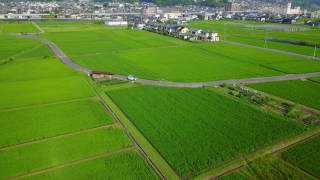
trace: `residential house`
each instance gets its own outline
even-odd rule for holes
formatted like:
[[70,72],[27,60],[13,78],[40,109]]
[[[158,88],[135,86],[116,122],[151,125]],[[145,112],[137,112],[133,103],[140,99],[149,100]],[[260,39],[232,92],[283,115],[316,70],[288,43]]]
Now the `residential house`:
[[202,30],[200,29],[190,29],[189,32],[193,35],[197,36],[201,34],[202,32]]
[[204,30],[204,32],[203,30],[199,36],[199,40],[205,41],[216,42],[220,40],[218,34],[218,33],[208,30]]
[[164,26],[164,31],[169,34],[173,34],[177,33],[178,29],[179,27],[181,27],[176,24],[168,24]]

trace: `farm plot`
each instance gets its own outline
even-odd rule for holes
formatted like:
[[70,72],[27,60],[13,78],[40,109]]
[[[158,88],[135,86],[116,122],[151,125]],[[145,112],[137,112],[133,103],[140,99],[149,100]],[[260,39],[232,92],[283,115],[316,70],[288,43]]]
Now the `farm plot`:
[[95,94],[84,79],[83,76],[60,63],[57,59],[52,57],[52,52],[45,46],[36,40],[25,38],[20,38],[8,35],[0,34],[0,37],[6,44],[8,41],[8,45],[1,44],[0,46],[4,46],[6,48],[1,49],[0,55],[4,58],[9,56],[12,57],[8,60],[1,61],[0,68],[0,85],[1,89],[0,102],[0,109],[5,108],[10,108],[18,106],[22,106],[53,102],[64,100],[94,96]]
[[313,81],[314,82],[320,83],[320,77],[315,77],[317,78],[310,78],[309,80]]
[[24,81],[10,82],[6,82],[0,83],[0,109],[7,108],[11,108],[21,106],[33,105],[37,104],[57,102],[58,101],[69,100],[87,97],[95,96],[93,91],[86,82],[84,78],[80,76],[70,76],[72,77],[57,78],[45,79],[41,79]]
[[301,104],[312,107],[313,108],[320,109],[320,94],[319,96],[320,85],[319,83],[308,80],[290,80],[292,81],[270,82],[266,83],[252,84],[248,85],[249,87],[275,95],[292,101]]
[[72,32],[50,33],[45,33],[43,36],[53,41],[59,45],[68,55],[73,56],[96,54],[101,54],[112,51],[116,51],[132,49],[147,48],[151,48],[173,46],[188,44],[190,44],[184,41],[178,41],[175,39],[170,37],[166,37],[155,33],[151,33],[143,31],[138,30],[118,29],[110,29],[106,30],[86,31]]
[[[54,33],[46,33],[44,36],[52,40],[78,64],[93,69],[127,75],[133,74],[141,78],[150,79],[174,81],[202,81],[246,78],[251,77],[281,75],[288,72],[293,73],[311,72],[320,70],[320,62],[316,62],[304,59],[300,57],[296,57],[260,50],[225,44],[224,43],[214,44],[207,44],[191,43],[152,33],[143,31],[122,29],[123,30],[114,30]],[[305,68],[300,68],[302,63]],[[282,65],[279,63],[287,63]],[[292,67],[286,69],[287,66]]]
[[[1,43],[0,48],[0,126],[2,130],[0,134],[0,179],[26,175],[32,179],[33,172],[42,173],[48,173],[58,167],[65,173],[63,168],[81,164],[83,173],[74,174],[68,170],[66,172],[71,176],[76,175],[77,179],[81,178],[86,179],[94,173],[94,176],[101,178],[106,177],[128,178],[133,177],[155,177],[150,168],[137,153],[128,156],[122,153],[134,149],[128,137],[118,126],[106,111],[87,81],[86,77],[64,65],[54,57],[50,49],[45,45],[39,43],[38,41],[0,34]],[[104,163],[114,163],[109,165]],[[120,165],[120,159],[123,160]]]
[[271,157],[267,158],[265,157],[248,164],[244,170],[243,169],[243,174],[247,175],[251,179],[264,179],[273,180],[286,179],[299,180],[303,180],[312,179],[310,176],[295,168],[281,160],[275,157]]
[[94,30],[113,29],[122,29],[118,27],[110,27],[105,25],[103,21],[90,21],[80,20],[78,21],[43,21],[35,22],[46,32],[61,32],[74,31],[72,32],[79,31],[90,31]]
[[56,58],[49,57],[41,58],[36,58],[32,58],[20,59],[16,59],[11,62],[9,62],[4,65],[0,65],[0,83],[5,82],[10,82],[30,80],[34,80],[54,78],[61,78],[79,75],[77,72],[64,65]]
[[44,44],[40,44],[32,48],[31,48],[26,51],[21,52],[13,56],[14,59],[12,60],[16,61],[20,61],[20,59],[22,60],[36,58],[43,59],[51,57],[54,57],[54,55],[52,51],[47,47],[48,46]]
[[300,168],[318,178],[320,178],[320,151],[319,153],[320,145],[320,137],[317,137],[303,144],[298,145],[290,149],[282,154],[282,158],[296,166]]
[[29,21],[10,21],[0,21],[0,33],[31,33],[38,32],[37,28]]
[[245,103],[236,101],[207,89],[197,89],[167,88],[144,86],[137,86],[137,87],[108,91],[107,93],[123,111],[128,117],[155,147],[160,153],[176,171],[179,175],[185,178],[189,178],[211,168],[217,167],[228,161],[238,158],[265,146],[304,131],[304,126],[300,124],[280,118],[280,117],[262,112]]
[[87,132],[62,138],[50,140],[41,143],[28,145],[18,148],[0,151],[0,179],[30,172],[31,170],[40,169],[63,163],[69,161],[80,159],[98,154],[110,152],[130,146],[131,143],[124,133],[119,128],[110,128],[106,129],[100,129],[93,132]]
[[[249,21],[196,21],[189,24],[190,27],[206,29],[211,29],[216,31],[220,33],[221,38],[229,41],[233,41],[240,42],[252,45],[277,49],[282,50],[313,56],[314,54],[314,49],[315,45],[319,45],[320,39],[319,33],[320,31],[319,29],[312,29],[308,26],[294,25],[271,24],[269,23],[260,23]],[[319,52],[316,56],[320,56]]]
[[233,173],[229,175],[223,177],[218,180],[245,180],[249,179],[247,178],[243,175],[237,172],[235,173]]
[[85,180],[89,178],[92,179],[154,179],[158,179],[156,176],[143,160],[137,153],[137,152],[132,150],[127,152],[119,153],[87,162],[57,170],[28,178],[26,179],[31,180],[38,180],[70,179]]
[[5,146],[36,140],[72,132],[104,125],[112,123],[113,121],[110,115],[106,113],[101,104],[92,100],[83,100],[74,102],[31,108],[14,111],[0,111],[0,125],[3,129],[0,133],[0,147]]
[[103,21],[87,21],[83,20],[73,21],[57,21],[51,20],[53,21],[41,21],[35,22],[46,32],[52,32],[71,31],[80,31],[97,29],[101,29],[110,28],[110,27],[105,26]]
[[0,47],[0,62],[1,64],[4,60],[5,59],[20,53],[28,52],[30,49],[38,47],[40,44],[41,46],[40,42],[30,39],[19,37],[18,37],[11,35],[1,34],[0,32],[0,42],[1,40]]

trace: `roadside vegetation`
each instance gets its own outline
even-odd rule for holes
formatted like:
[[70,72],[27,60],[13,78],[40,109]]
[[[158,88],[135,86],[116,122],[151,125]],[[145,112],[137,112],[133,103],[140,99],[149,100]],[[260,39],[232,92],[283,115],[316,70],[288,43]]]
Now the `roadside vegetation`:
[[289,81],[273,82],[264,83],[252,84],[248,85],[249,87],[262,91],[293,101],[319,110],[320,108],[320,96],[319,92],[320,88],[320,83],[316,81],[319,79],[317,77],[314,81],[310,80],[293,80]]
[[222,85],[220,89],[215,89],[222,93],[230,95],[235,98],[243,101],[248,102],[260,108],[265,111],[268,111],[276,113],[282,116],[304,124],[312,127],[320,124],[320,111],[304,106],[302,106],[294,102],[289,101],[275,96],[242,86],[238,85]]

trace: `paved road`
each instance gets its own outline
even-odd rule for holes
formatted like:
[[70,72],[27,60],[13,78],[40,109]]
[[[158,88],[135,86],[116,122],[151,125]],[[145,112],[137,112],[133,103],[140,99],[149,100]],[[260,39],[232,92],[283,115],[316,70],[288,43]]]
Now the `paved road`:
[[64,64],[78,71],[81,71],[87,74],[89,74],[93,71],[88,68],[84,67],[74,63],[57,45],[50,41],[39,36],[39,33],[30,33],[26,34],[19,34],[18,36],[26,37],[39,40],[43,43],[47,45]]
[[[202,82],[178,82],[162,81],[142,79],[137,79],[136,82],[143,84],[156,86],[173,87],[184,87],[195,88],[207,86],[218,86],[224,84],[246,84],[257,83],[277,81],[294,80],[299,79],[303,79],[315,77],[320,77],[320,72],[316,72],[312,73],[296,74],[291,74],[278,76],[264,77],[260,77],[241,79],[236,79],[216,81]],[[76,70],[81,71],[87,74],[91,73],[93,70],[86,68],[74,63],[57,45],[50,41],[46,39],[42,38],[37,35],[33,34],[29,34],[27,35],[20,35],[22,36],[37,39],[42,41],[43,43],[48,45],[64,64]],[[261,47],[253,46],[235,42],[231,42],[225,41],[226,43],[244,46],[257,49],[261,49],[280,53],[295,56],[311,58],[313,57],[309,56],[289,52],[272,49],[266,49]],[[127,81],[127,76],[114,74],[112,78],[116,79],[121,80]]]
[[74,63],[58,46],[51,42],[47,40],[43,40],[43,42],[47,44],[59,58],[64,64],[76,70],[84,72],[87,74],[89,74],[93,71],[87,68]]
[[250,48],[262,50],[267,51],[274,52],[287,55],[301,57],[309,59],[311,59],[315,60],[320,61],[320,57],[317,57],[305,55],[291,52],[275,49],[270,48],[266,48],[258,46],[251,45],[243,43],[230,41],[224,40],[226,41],[222,41],[227,44],[228,44],[241,46]]
[[[320,72],[313,72],[315,73],[295,74],[291,74],[279,76],[263,77],[251,78],[243,79],[223,80],[219,81],[199,82],[192,82],[188,83],[178,82],[158,81],[152,80],[138,79],[136,82],[138,83],[157,86],[172,87],[184,87],[195,88],[209,86],[218,86],[224,84],[246,84],[259,83],[266,82],[281,81],[290,80],[303,79],[315,77],[320,77]],[[121,80],[125,80],[125,76],[114,75],[113,78]]]

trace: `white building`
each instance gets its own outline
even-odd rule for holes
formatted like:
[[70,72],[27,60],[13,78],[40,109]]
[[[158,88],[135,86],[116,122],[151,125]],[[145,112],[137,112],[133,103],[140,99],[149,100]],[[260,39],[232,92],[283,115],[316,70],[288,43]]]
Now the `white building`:
[[320,10],[316,11],[311,13],[311,18],[320,18]]
[[178,12],[166,12],[168,13],[163,13],[163,17],[166,19],[176,19],[182,16],[182,13]]
[[300,6],[298,6],[294,8],[292,8],[292,3],[288,3],[287,5],[287,9],[286,14],[289,15],[297,15],[302,14],[302,10],[301,10]]
[[199,36],[200,40],[214,42],[218,42],[220,40],[219,36],[217,32],[209,31],[202,31],[201,35]]
[[128,22],[123,20],[120,20],[116,19],[118,20],[113,20],[105,21],[105,24],[111,26],[127,26],[128,24]]
[[158,7],[154,6],[148,6],[144,7],[143,11],[143,15],[148,16],[152,16],[157,14],[158,12]]

